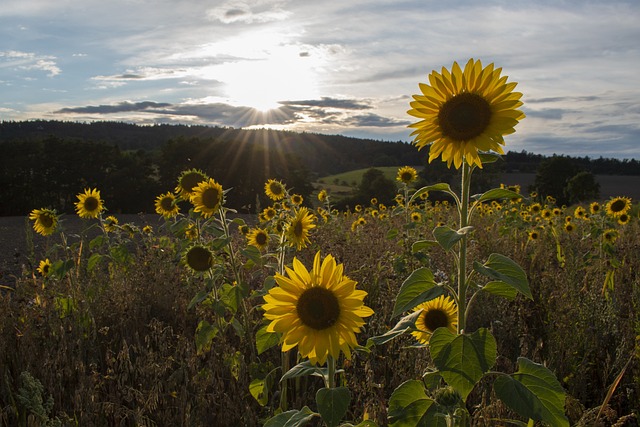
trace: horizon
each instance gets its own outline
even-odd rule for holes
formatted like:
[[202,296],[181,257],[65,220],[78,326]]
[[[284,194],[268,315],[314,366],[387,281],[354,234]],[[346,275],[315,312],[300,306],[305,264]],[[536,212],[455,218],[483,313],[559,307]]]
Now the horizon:
[[167,0],[127,2],[116,0],[110,2],[69,0],[53,3],[43,0],[8,0],[0,12],[0,32],[4,42],[0,52],[1,121],[53,120],[77,122],[123,122],[141,125],[168,124],[214,126],[249,129],[264,128],[387,141],[411,142],[407,125],[415,121],[407,113],[411,96],[419,92],[419,83],[427,83],[431,70],[450,69],[455,60],[462,65],[471,57],[481,59],[484,66],[494,62],[523,95],[525,118],[505,140],[504,150],[595,158],[640,159],[640,75],[640,56],[636,41],[640,38],[640,4],[634,0],[538,2],[492,0],[484,3],[400,1],[317,2],[276,0],[230,0],[214,6],[201,0],[178,5]]

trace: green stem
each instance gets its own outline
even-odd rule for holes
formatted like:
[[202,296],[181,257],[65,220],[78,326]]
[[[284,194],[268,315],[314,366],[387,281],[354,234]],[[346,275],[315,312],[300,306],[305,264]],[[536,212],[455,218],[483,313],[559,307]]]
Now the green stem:
[[327,359],[327,377],[325,378],[325,382],[326,388],[335,388],[335,382],[336,362],[335,360],[330,354]]
[[[460,241],[458,263],[458,334],[462,333],[466,326],[466,302],[467,280],[466,268],[467,254],[467,244],[468,236],[466,233]],[[468,227],[469,217],[469,199],[471,176],[471,167],[465,162],[463,162],[462,173],[462,181],[461,196],[459,208],[460,224],[460,228]]]

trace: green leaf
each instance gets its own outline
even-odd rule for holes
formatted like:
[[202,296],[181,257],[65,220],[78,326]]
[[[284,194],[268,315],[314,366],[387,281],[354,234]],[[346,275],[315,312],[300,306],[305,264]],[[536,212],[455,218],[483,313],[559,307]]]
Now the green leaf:
[[320,415],[312,411],[306,406],[299,410],[292,410],[281,413],[271,418],[265,422],[264,427],[301,427],[318,415]]
[[502,282],[510,286],[528,298],[533,299],[529,286],[526,274],[522,268],[516,263],[504,255],[493,253],[484,265],[474,261],[474,270],[481,274],[494,280]]
[[267,324],[258,330],[256,334],[256,346],[258,354],[259,355],[279,343],[279,334],[275,332],[267,332]]
[[227,307],[229,307],[233,313],[237,312],[240,302],[241,304],[242,298],[241,291],[239,287],[226,283],[221,287],[221,299]]
[[396,298],[392,318],[397,316],[412,309],[421,303],[437,297],[444,293],[444,289],[435,282],[433,274],[430,269],[423,267],[413,271],[408,278],[404,281]]
[[512,300],[517,296],[517,290],[504,282],[498,281],[493,281],[486,284],[481,290],[499,296]]
[[434,363],[445,381],[457,390],[465,401],[471,391],[484,374],[490,370],[495,363],[497,355],[497,347],[495,339],[487,329],[482,328],[471,334],[456,335],[446,328],[442,327],[435,330],[430,339],[429,346]]
[[351,394],[348,388],[344,387],[339,387],[335,388],[322,388],[317,391],[316,396],[316,401],[319,413],[328,427],[337,427],[346,414],[348,409],[351,398]]
[[93,250],[100,247],[104,244],[106,240],[104,235],[99,235],[90,241],[89,246],[90,249]]
[[98,264],[102,259],[103,255],[97,253],[93,253],[89,258],[87,262],[87,269],[89,272],[93,271]]
[[250,393],[261,406],[265,406],[268,402],[269,395],[268,390],[267,379],[256,379],[250,382],[249,389]]
[[322,368],[314,364],[311,364],[307,359],[293,367],[288,371],[281,377],[280,382],[293,378],[304,376],[313,375],[317,376],[324,377],[326,368]]
[[248,245],[247,247],[241,250],[241,252],[247,259],[252,261],[254,264],[258,265],[262,265],[262,256],[259,249],[256,247],[252,245]]
[[506,375],[499,376],[494,383],[494,389],[498,397],[508,406],[522,416],[535,420],[544,422],[555,427],[568,427],[570,423],[564,413],[565,393],[562,387],[552,372],[542,365],[533,362],[521,356],[518,360],[518,371],[510,376]]
[[440,191],[448,193],[454,196],[454,198],[457,197],[453,192],[449,184],[445,183],[439,183],[432,185],[423,187],[416,191],[410,198],[409,203],[413,202],[423,194],[432,191]]
[[125,245],[121,244],[116,246],[111,247],[110,252],[111,257],[118,263],[123,265],[129,263],[133,261],[133,257]]
[[472,226],[464,227],[457,231],[445,226],[436,227],[436,228],[432,231],[437,241],[444,249],[448,251],[460,240],[474,228]]
[[392,240],[396,238],[399,234],[399,230],[396,228],[391,228],[393,229],[389,229],[387,233],[385,238],[388,240]]
[[390,398],[389,403],[388,418],[391,427],[447,427],[446,420],[435,401],[427,397],[425,390],[421,382],[417,380],[410,380],[405,382],[395,389]]
[[500,154],[488,152],[482,153],[479,152],[478,155],[480,159],[482,164],[488,164],[496,162],[498,160],[502,159],[502,157]]
[[218,327],[210,324],[205,320],[200,321],[196,330],[195,340],[196,342],[197,355],[201,355],[210,350],[213,341],[219,331]]
[[209,296],[210,292],[206,290],[200,290],[192,299],[188,305],[187,310],[191,309],[196,305],[203,301]]
[[412,248],[412,253],[415,253],[425,249],[427,249],[434,246],[438,244],[438,242],[433,240],[420,240],[422,241],[417,241],[413,243]]
[[522,198],[522,195],[516,192],[510,190],[504,189],[496,188],[488,191],[478,196],[476,203],[479,203],[493,200],[509,198],[510,199],[518,198]]
[[415,322],[416,320],[422,312],[422,310],[419,310],[408,315],[400,319],[394,328],[382,335],[369,338],[367,342],[367,347],[371,347],[373,345],[380,345],[384,344],[401,335],[407,332],[415,330]]

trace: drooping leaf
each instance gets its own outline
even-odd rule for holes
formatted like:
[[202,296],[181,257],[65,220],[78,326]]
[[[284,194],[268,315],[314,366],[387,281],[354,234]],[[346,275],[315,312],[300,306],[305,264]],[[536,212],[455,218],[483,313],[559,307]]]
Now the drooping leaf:
[[474,270],[479,273],[496,281],[502,282],[512,287],[517,291],[530,299],[533,299],[529,286],[526,274],[520,266],[512,260],[504,255],[493,253],[483,265],[474,261]]
[[451,188],[449,184],[445,183],[438,183],[433,185],[423,187],[417,190],[410,198],[409,203],[413,203],[417,199],[423,194],[433,191],[438,191],[445,192],[452,195],[452,196],[457,197]]
[[103,255],[102,255],[98,253],[93,253],[89,258],[87,262],[87,270],[90,272],[94,270],[99,263],[103,258]]
[[322,377],[326,375],[326,368],[322,368],[314,364],[312,364],[307,360],[306,360],[294,366],[281,377],[280,382],[293,378],[304,376],[313,375]]
[[416,254],[415,253],[425,249],[427,249],[434,246],[438,244],[438,242],[433,240],[419,240],[421,241],[417,241],[412,244],[412,253]]
[[516,192],[509,190],[505,189],[495,188],[488,191],[478,196],[476,203],[479,203],[493,200],[504,199],[513,199],[522,198],[522,195]]
[[322,388],[317,391],[316,396],[316,401],[319,413],[328,427],[337,427],[346,414],[348,409],[351,398],[351,394],[348,388],[344,387],[339,387],[335,388]]
[[264,427],[303,427],[307,422],[311,421],[315,417],[320,415],[312,411],[306,405],[300,410],[290,410],[276,415],[265,422]]
[[499,296],[512,300],[516,297],[517,293],[518,293],[516,289],[504,282],[500,281],[493,281],[486,284],[481,290]]
[[193,307],[203,301],[209,296],[210,292],[206,290],[203,289],[198,292],[192,299],[189,304],[188,303],[187,310],[189,310],[193,308]]
[[390,398],[389,403],[388,417],[390,426],[395,427],[447,427],[446,420],[435,401],[427,397],[423,384],[419,381],[415,380],[410,380],[405,382],[395,389]]
[[419,310],[401,318],[397,324],[393,328],[382,335],[369,338],[367,342],[367,347],[371,347],[373,345],[382,345],[403,334],[416,329],[415,326],[415,322],[416,320],[422,312],[422,310]]
[[464,401],[481,377],[492,368],[495,363],[497,355],[497,345],[495,339],[488,329],[482,328],[471,334],[456,335],[446,328],[437,328],[431,337],[429,344],[432,358],[441,375],[446,382],[459,392]]
[[203,320],[198,323],[195,337],[197,354],[201,355],[210,350],[213,341],[219,331],[218,327],[215,325],[211,325],[207,320]]
[[256,247],[252,245],[248,245],[247,247],[241,250],[241,252],[247,259],[252,261],[254,264],[258,265],[262,265],[262,256],[259,249]]
[[274,332],[267,332],[267,324],[258,330],[256,334],[256,346],[258,355],[275,346],[279,343],[279,337],[278,333]]
[[404,281],[396,298],[392,318],[397,316],[412,309],[421,303],[437,297],[444,293],[443,287],[438,286],[430,269],[423,267],[413,271],[408,278]]
[[552,426],[563,427],[571,425],[564,413],[565,393],[562,387],[552,372],[542,365],[533,362],[521,356],[518,360],[518,371],[511,375],[500,375],[494,383],[494,389],[499,399],[520,415],[535,420],[544,422]]
[[464,227],[458,230],[454,230],[448,227],[444,226],[439,226],[441,227],[436,227],[433,231],[434,236],[439,244],[447,251],[451,250],[451,248],[467,234],[474,228],[470,226]]

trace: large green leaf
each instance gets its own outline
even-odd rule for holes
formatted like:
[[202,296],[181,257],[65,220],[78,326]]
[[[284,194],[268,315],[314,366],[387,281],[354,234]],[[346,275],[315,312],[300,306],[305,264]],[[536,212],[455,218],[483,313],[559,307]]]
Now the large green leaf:
[[429,249],[429,248],[438,244],[438,242],[437,241],[429,240],[419,240],[421,241],[417,241],[412,244],[412,253],[416,254],[415,253],[425,249]]
[[415,380],[410,380],[405,382],[395,389],[390,398],[389,403],[388,417],[390,426],[395,427],[447,427],[446,420],[439,410],[439,405],[433,400],[427,397],[423,384],[419,381]]
[[306,405],[300,410],[292,410],[281,413],[271,418],[265,422],[264,427],[300,427],[305,425],[315,417],[320,415],[310,410]]
[[450,185],[446,183],[440,183],[432,185],[423,187],[416,191],[411,197],[409,201],[411,203],[413,202],[423,194],[432,191],[439,191],[448,193],[456,197],[455,193],[451,189]]
[[280,382],[293,378],[304,376],[313,375],[321,377],[327,376],[326,375],[327,368],[322,368],[314,364],[312,364],[307,360],[306,360],[294,366],[281,377]]
[[207,320],[203,320],[199,322],[197,327],[195,337],[197,353],[199,356],[210,350],[213,341],[220,329],[215,325],[211,325]]
[[518,371],[510,376],[506,375],[499,376],[494,383],[494,389],[498,397],[508,406],[522,416],[535,420],[544,422],[554,427],[568,427],[570,423],[564,413],[565,393],[562,387],[552,372],[542,365],[533,362],[521,356],[518,360]]
[[512,260],[504,255],[493,253],[483,265],[474,261],[474,270],[479,273],[495,281],[499,281],[514,288],[514,289],[530,299],[533,299],[526,274],[520,266]]
[[351,398],[351,394],[348,388],[344,387],[339,387],[335,388],[322,388],[317,391],[316,396],[316,401],[319,413],[328,427],[337,427],[346,414],[348,409]]
[[444,293],[443,287],[438,286],[430,269],[423,267],[413,271],[408,278],[404,281],[396,298],[392,318],[412,309],[421,303],[437,297]]
[[495,363],[497,355],[497,347],[495,339],[487,329],[482,328],[471,334],[456,335],[445,328],[438,328],[431,337],[429,342],[431,355],[436,366],[445,381],[459,392],[464,401],[481,377],[492,368]]
[[464,227],[458,230],[454,230],[448,227],[444,226],[439,226],[441,227],[436,227],[433,231],[434,236],[439,244],[447,251],[451,250],[454,245],[474,228],[470,226]]
[[522,198],[522,195],[516,192],[509,190],[505,189],[495,188],[488,191],[478,196],[476,203],[484,202],[493,200],[509,198],[507,199],[513,199]]
[[382,345],[403,334],[416,329],[415,324],[416,320],[422,312],[422,310],[419,310],[401,318],[395,326],[384,334],[379,336],[375,336],[368,339],[366,346],[370,348],[373,345]]
[[265,325],[259,329],[256,334],[256,346],[258,354],[259,355],[265,351],[279,343],[279,334],[275,332],[269,332],[266,330],[268,325]]
[[517,296],[517,290],[504,282],[498,281],[493,281],[486,284],[482,289],[483,291],[512,300]]

